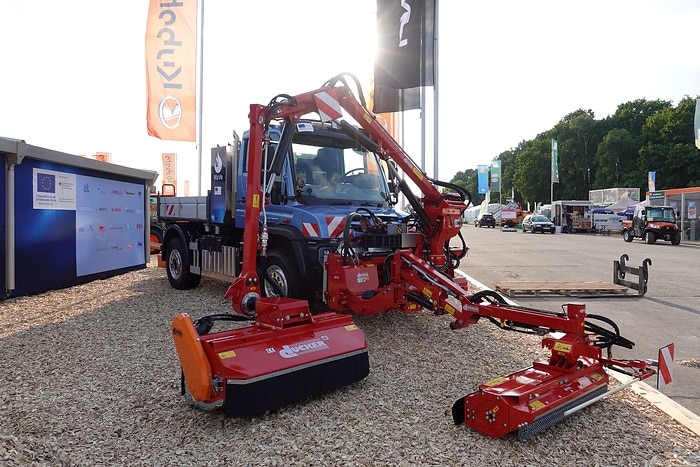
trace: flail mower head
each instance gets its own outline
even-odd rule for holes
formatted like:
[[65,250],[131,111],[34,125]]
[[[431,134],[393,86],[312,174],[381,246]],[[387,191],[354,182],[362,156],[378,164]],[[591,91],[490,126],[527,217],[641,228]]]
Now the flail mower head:
[[354,324],[350,316],[333,313],[326,313],[310,316],[307,302],[285,298],[261,298],[257,304],[258,309],[268,308],[271,313],[304,316],[304,320],[287,327],[265,326],[258,322],[246,327],[208,334],[198,332],[191,317],[184,313],[176,315],[172,324],[172,331],[183,374],[183,392],[195,406],[205,409],[222,407],[226,416],[233,417],[258,415],[358,382],[369,374],[369,361],[364,333]]

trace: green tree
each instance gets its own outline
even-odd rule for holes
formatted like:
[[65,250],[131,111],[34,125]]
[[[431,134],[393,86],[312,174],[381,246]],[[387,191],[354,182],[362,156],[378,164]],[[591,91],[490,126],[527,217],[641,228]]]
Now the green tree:
[[593,188],[593,177],[598,168],[593,161],[600,138],[600,124],[594,119],[594,111],[579,109],[564,117],[550,132],[558,142],[559,166],[559,184],[555,186],[555,199],[588,199],[588,192]]
[[[497,159],[501,161],[501,183],[503,198],[502,202],[505,203],[510,196],[511,188],[515,189],[513,179],[517,164],[517,159],[515,150],[511,149],[512,150],[505,151],[500,154]],[[523,198],[517,192],[515,197],[518,203]]]
[[[594,157],[594,161],[598,169],[595,176],[593,186],[594,189],[601,189],[615,187],[625,187],[629,176],[634,177],[639,147],[638,139],[626,128],[612,128],[603,138]],[[633,181],[633,186],[638,186]]]
[[472,202],[475,206],[479,204],[484,200],[484,195],[478,195],[478,171],[475,169],[468,169],[466,170],[457,172],[450,182],[467,190],[472,197]]
[[644,142],[639,152],[636,174],[638,184],[644,193],[647,189],[647,175],[649,171],[656,171],[657,189],[663,189],[687,187],[700,182],[700,153],[694,145],[694,122],[695,100],[686,96],[676,107],[666,107],[659,112],[649,117],[642,129],[641,136]]
[[670,101],[639,99],[619,104],[615,113],[602,121],[601,126],[605,133],[594,160],[598,168],[594,180],[594,188],[598,189],[614,187],[638,187],[642,182],[646,184],[646,174],[642,177],[637,167],[639,151],[644,142],[642,135],[642,130],[648,118],[671,106]]
[[[669,101],[640,99],[620,104],[614,115],[596,121],[593,111],[579,109],[565,116],[551,129],[537,135],[534,139],[523,141],[515,148],[500,153],[497,158],[501,163],[501,181],[504,198],[509,197],[511,186],[515,191],[516,201],[523,203],[549,202],[550,198],[551,180],[551,139],[558,139],[560,183],[554,184],[554,199],[587,199],[589,190],[594,188],[637,187],[645,194],[647,187],[647,172],[657,171],[657,189],[700,186],[700,152],[694,145],[694,116],[695,100],[685,96],[675,108]],[[454,177],[458,179],[464,178],[469,191],[473,194],[477,193],[477,169],[468,169]],[[475,195],[475,205],[483,201],[483,195]]]
[[516,154],[516,159],[515,170],[513,174],[513,183],[522,197],[523,202],[535,203],[550,199],[551,165],[551,138],[544,135],[539,135],[534,140],[521,142],[515,150]]

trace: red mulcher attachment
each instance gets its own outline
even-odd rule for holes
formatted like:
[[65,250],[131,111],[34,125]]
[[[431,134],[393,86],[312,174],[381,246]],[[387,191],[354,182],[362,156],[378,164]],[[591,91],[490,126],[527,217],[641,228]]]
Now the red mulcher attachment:
[[334,313],[326,313],[310,316],[308,302],[285,298],[259,298],[255,305],[260,317],[281,323],[277,326],[266,324],[262,318],[247,327],[208,334],[214,319],[241,318],[231,314],[214,315],[193,322],[189,315],[182,313],[175,316],[172,326],[173,336],[182,367],[183,377],[182,390],[194,405],[204,409],[211,409],[223,406],[225,415],[231,417],[258,415],[362,380],[369,374],[369,361],[364,333],[354,324],[351,317]]
[[[606,367],[634,376],[634,381],[642,380],[656,373],[646,362],[634,360],[618,360],[602,357],[602,347],[596,345],[591,333],[577,334],[567,334],[543,339],[542,346],[551,350],[551,356],[548,362],[536,362],[530,367],[480,385],[478,390],[456,401],[452,409],[453,418],[456,424],[463,423],[487,436],[500,437],[517,430],[519,439],[523,440],[531,437],[564,419],[576,411],[617,390],[607,391],[609,378]],[[566,318],[571,321],[571,329],[589,327],[590,323],[584,322],[585,306],[581,304],[566,304]],[[617,335],[617,344],[632,348],[633,343]]]

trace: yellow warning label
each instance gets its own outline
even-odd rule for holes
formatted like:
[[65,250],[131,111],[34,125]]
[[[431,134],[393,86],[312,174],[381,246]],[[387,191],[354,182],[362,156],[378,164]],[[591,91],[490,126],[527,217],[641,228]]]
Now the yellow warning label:
[[345,326],[345,329],[348,331],[353,331],[358,329],[358,327],[354,324],[350,325]]
[[545,404],[538,400],[535,400],[531,402],[530,401],[529,405],[533,411],[536,411],[545,407]]
[[556,342],[554,346],[554,350],[557,351],[566,353],[570,353],[571,351],[571,345],[560,342]]
[[222,360],[235,357],[236,355],[235,351],[231,350],[230,351],[222,352],[221,351],[218,355],[221,360]]
[[422,181],[423,179],[423,174],[418,167],[414,167],[412,171],[416,175],[418,179]]
[[254,208],[259,208],[260,206],[260,196],[259,194],[255,194],[253,195],[252,206]]
[[423,292],[423,293],[426,297],[430,298],[432,297],[432,293],[430,289],[424,287]]
[[485,386],[490,386],[488,387],[495,386],[504,382],[508,380],[504,377],[500,377],[498,378],[497,378],[488,382],[484,383]]
[[594,373],[590,376],[596,381],[598,381],[602,379],[603,377],[604,376],[598,373]]
[[445,311],[452,315],[454,315],[456,310],[451,305],[447,304],[445,306]]
[[494,414],[499,410],[499,406],[495,406],[492,410],[492,414],[493,412]]

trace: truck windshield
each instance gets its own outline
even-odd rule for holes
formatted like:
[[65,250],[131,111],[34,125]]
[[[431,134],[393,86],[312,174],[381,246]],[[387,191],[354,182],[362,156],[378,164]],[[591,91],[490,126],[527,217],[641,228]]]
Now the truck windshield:
[[304,201],[315,204],[336,202],[343,203],[375,204],[380,205],[386,202],[388,190],[386,180],[376,155],[370,152],[353,148],[341,148],[312,146],[301,144],[293,144],[294,164],[297,189]]
[[660,221],[669,222],[676,222],[676,218],[674,210],[671,208],[660,208],[648,207],[646,213],[648,221],[653,221],[662,222]]

